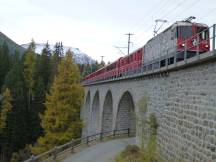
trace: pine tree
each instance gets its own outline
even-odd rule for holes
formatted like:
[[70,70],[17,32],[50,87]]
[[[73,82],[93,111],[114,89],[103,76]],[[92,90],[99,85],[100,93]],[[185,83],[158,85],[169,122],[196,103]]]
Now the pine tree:
[[61,58],[60,55],[60,51],[58,43],[56,43],[55,48],[52,55],[51,60],[51,82],[53,82],[56,74],[57,74],[58,66],[60,62]]
[[62,42],[60,42],[60,55],[59,55],[61,59],[64,55],[64,47]]
[[0,119],[0,133],[6,126],[6,121],[9,114],[11,113],[12,109],[12,103],[11,105],[12,99],[11,94],[9,89],[7,88],[6,88],[3,94],[3,99],[1,108]]
[[12,103],[11,105],[12,99],[11,94],[9,89],[7,88],[6,88],[3,94],[3,99],[1,108],[0,117],[0,142],[1,154],[1,158],[0,160],[5,161],[7,158],[7,150],[10,149],[7,145],[8,133],[9,126],[8,125],[9,120],[12,109]]
[[34,39],[32,39],[29,46],[27,50],[35,52],[36,46]]
[[41,123],[44,129],[45,135],[38,139],[38,146],[32,148],[33,153],[39,153],[47,150],[53,147],[64,143],[72,139],[80,136],[81,129],[82,125],[80,118],[80,110],[83,100],[84,90],[80,83],[80,76],[78,68],[72,61],[72,53],[67,50],[66,57],[62,59],[60,64],[58,68],[58,73],[52,85],[50,95],[47,95],[45,105],[46,109],[43,115],[41,115],[42,122]]
[[45,95],[46,93],[44,83],[41,77],[39,77],[34,83],[33,94],[32,109],[30,110],[31,114],[30,118],[31,118],[30,122],[31,128],[35,128],[31,130],[32,136],[32,142],[35,142],[39,136],[43,135],[43,129],[40,124],[41,122],[39,115],[39,114],[44,112],[45,107],[44,105],[45,99]]
[[30,115],[27,110],[27,106],[26,101],[27,101],[25,85],[24,83],[23,70],[21,63],[14,65],[13,67],[8,73],[5,79],[5,83],[3,88],[9,88],[13,99],[12,104],[12,110],[10,115],[10,119],[7,124],[7,126],[4,132],[5,134],[4,139],[3,137],[4,145],[7,146],[7,158],[11,157],[12,153],[16,152],[20,149],[24,148],[26,144],[31,143],[31,133],[30,135],[31,130],[29,129],[28,122],[28,116]]
[[47,43],[45,47],[42,51],[42,53],[40,57],[38,58],[40,58],[39,62],[38,66],[39,64],[38,71],[38,75],[42,77],[45,87],[46,91],[50,89],[49,88],[51,80],[51,52],[48,42]]
[[2,86],[3,86],[4,80],[6,75],[9,70],[10,66],[10,60],[9,51],[8,47],[6,43],[5,42],[1,48],[0,46],[0,91]]
[[105,66],[105,62],[102,60],[100,64],[100,68],[104,67]]
[[54,54],[55,54],[59,57],[57,58],[61,58],[60,59],[64,57],[64,47],[62,42],[56,42],[55,46],[54,47]]

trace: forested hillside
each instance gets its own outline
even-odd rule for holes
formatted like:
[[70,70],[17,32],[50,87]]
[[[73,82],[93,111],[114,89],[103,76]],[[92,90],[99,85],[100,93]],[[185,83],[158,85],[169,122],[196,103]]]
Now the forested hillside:
[[[82,124],[79,113],[82,105],[83,95],[83,89],[80,83],[80,73],[77,65],[73,63],[71,50],[67,52],[66,56],[63,56],[61,49],[57,46],[52,53],[49,47],[49,44],[47,43],[41,54],[36,54],[34,41],[32,41],[29,47],[22,55],[17,52],[12,55],[6,42],[0,48],[0,87],[1,91],[0,110],[0,161],[5,162],[13,161],[14,162],[22,161],[27,158],[28,158],[31,153],[39,153],[60,144],[80,136]],[[51,144],[43,145],[46,141]],[[61,133],[62,140],[58,140]],[[67,114],[67,116],[62,116],[62,114]]]
[[9,51],[10,54],[14,54],[16,52],[20,52],[18,53],[23,54],[25,50],[26,49],[16,43],[12,40],[6,36],[6,35],[1,32],[0,33],[0,46],[1,46],[5,43],[7,44]]

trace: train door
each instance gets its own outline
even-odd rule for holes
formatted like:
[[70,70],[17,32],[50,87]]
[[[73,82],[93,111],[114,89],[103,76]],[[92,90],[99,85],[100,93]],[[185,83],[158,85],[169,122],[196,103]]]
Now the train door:
[[202,26],[197,26],[196,28],[197,38],[198,36],[199,53],[201,53],[206,52],[210,50],[210,44],[209,35],[209,31],[208,27]]
[[124,57],[120,57],[117,62],[117,77],[120,77],[121,75],[121,68],[123,64],[122,58]]

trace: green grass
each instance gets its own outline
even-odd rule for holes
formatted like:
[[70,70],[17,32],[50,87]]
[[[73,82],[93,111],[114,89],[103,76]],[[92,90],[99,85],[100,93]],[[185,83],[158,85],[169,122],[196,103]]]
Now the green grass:
[[164,162],[158,158],[157,154],[153,151],[152,150],[150,151],[141,150],[138,146],[134,145],[128,145],[118,156],[117,154],[116,161],[114,162]]

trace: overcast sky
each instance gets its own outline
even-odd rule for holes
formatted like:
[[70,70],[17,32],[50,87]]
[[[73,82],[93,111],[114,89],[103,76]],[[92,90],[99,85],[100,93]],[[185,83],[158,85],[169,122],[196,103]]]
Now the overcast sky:
[[[163,27],[161,31],[176,21],[181,20],[192,15],[198,18],[196,21],[208,24],[209,25],[216,23],[216,0],[93,0],[89,1],[85,0],[0,0],[0,31],[2,32],[19,44],[29,43],[32,38],[36,41],[34,42],[43,43],[48,40],[50,44],[54,44],[57,41],[62,41],[64,45],[78,48],[93,58],[99,60],[101,60],[100,56],[105,56],[105,61],[113,61],[124,55],[114,46],[127,47],[127,37],[125,34],[129,32],[135,34],[131,38],[132,43],[131,51],[145,44],[145,42],[153,36],[153,32],[155,21],[155,19],[165,19],[169,21]],[[126,54],[126,49],[122,48],[122,52]]]

